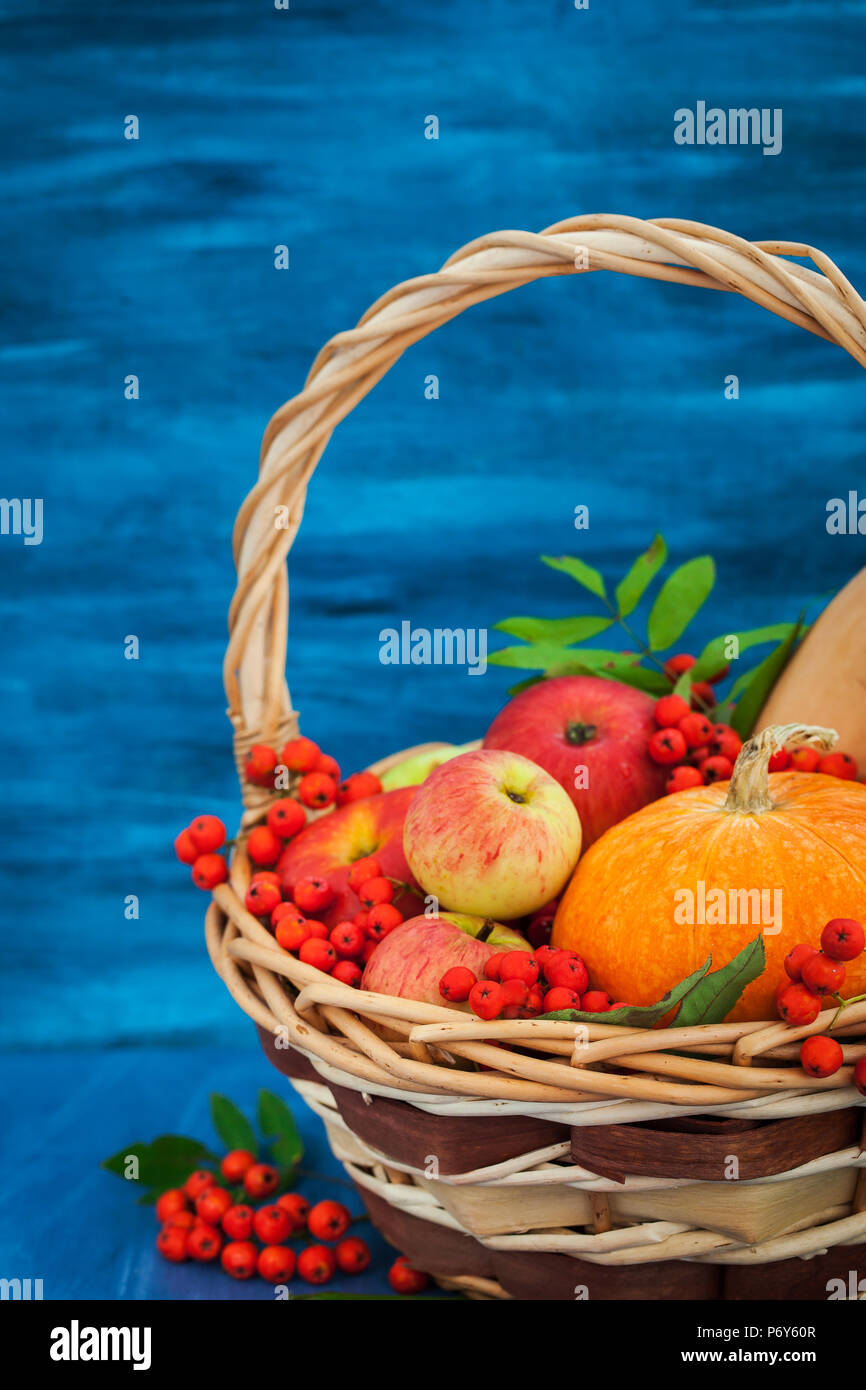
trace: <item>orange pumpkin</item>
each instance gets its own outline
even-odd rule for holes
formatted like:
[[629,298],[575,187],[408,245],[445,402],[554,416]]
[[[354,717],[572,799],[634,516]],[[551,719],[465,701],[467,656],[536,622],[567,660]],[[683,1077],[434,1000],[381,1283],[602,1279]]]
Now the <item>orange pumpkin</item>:
[[[689,789],[654,802],[608,830],[582,858],[556,913],[552,944],[581,952],[594,984],[617,999],[643,1005],[653,1002],[713,954],[713,970],[722,967],[763,930],[767,965],[761,977],[749,985],[729,1017],[732,1021],[776,1018],[774,992],[783,974],[784,956],[800,940],[818,946],[823,924],[834,916],[866,920],[866,786],[821,774],[768,773],[768,761],[775,748],[797,744],[831,748],[837,739],[832,731],[790,725],[768,729],[744,745],[730,782]],[[866,953],[847,965],[843,996],[866,992]]]

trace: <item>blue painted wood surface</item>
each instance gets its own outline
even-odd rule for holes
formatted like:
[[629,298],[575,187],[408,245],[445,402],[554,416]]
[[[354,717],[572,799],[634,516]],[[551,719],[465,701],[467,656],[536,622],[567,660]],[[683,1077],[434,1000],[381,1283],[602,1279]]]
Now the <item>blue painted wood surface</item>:
[[[272,410],[299,389],[316,350],[398,280],[433,269],[466,240],[498,227],[536,228],[583,210],[701,218],[749,237],[798,238],[824,248],[862,289],[866,88],[859,58],[865,4],[680,4],[675,23],[662,7],[626,0],[578,11],[565,0],[313,5],[294,0],[288,13],[236,0],[159,0],[141,8],[65,0],[46,12],[19,1],[1,5],[4,154],[2,398],[3,494],[44,498],[43,545],[1,537],[5,828],[1,891],[10,927],[4,947],[0,1047],[37,1049],[15,1074],[47,1106],[59,1073],[66,1098],[50,1129],[74,1183],[116,1221],[91,1276],[58,1274],[58,1287],[107,1290],[134,1238],[92,1183],[85,1114],[100,1112],[94,1077],[104,1076],[106,1104],[123,1072],[163,1099],[148,1112],[153,1128],[175,1128],[223,1063],[252,1086],[262,1067],[247,1024],[211,972],[202,949],[202,900],[169,853],[175,831],[200,809],[235,820],[238,803],[220,680],[234,512],[255,477],[259,437]],[[339,430],[310,489],[305,522],[291,560],[290,686],[306,730],[350,768],[422,739],[468,740],[486,729],[512,677],[492,668],[482,680],[448,668],[381,667],[377,634],[387,625],[486,627],[507,614],[577,612],[578,592],[535,558],[576,548],[614,577],[659,528],[678,559],[709,549],[719,560],[719,584],[695,637],[796,615],[802,603],[833,591],[865,560],[863,539],[825,534],[825,501],[863,484],[863,375],[843,353],[730,296],[595,275],[541,283],[476,308],[412,349]],[[672,113],[697,101],[784,109],[784,148],[777,158],[752,147],[678,148]],[[35,1176],[56,1174],[57,1154],[19,1125],[7,1163],[29,1156]],[[99,1150],[123,1141],[128,1116],[104,1117]],[[571,522],[575,504],[591,506],[591,531],[578,538]],[[276,244],[290,246],[291,270],[272,268]],[[123,660],[125,635],[140,637],[140,661]],[[126,374],[140,376],[141,399],[123,400]],[[140,920],[124,920],[125,895],[140,896]],[[122,139],[127,114],[140,117],[141,139]],[[740,377],[740,400],[724,400],[727,374]],[[422,138],[427,115],[439,116],[440,140]],[[424,379],[439,376],[440,399],[425,400]]]

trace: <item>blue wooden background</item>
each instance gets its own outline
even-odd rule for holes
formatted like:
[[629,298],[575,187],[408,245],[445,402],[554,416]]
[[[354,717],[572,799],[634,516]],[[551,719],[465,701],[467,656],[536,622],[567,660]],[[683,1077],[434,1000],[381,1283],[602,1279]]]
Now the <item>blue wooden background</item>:
[[[204,1092],[220,1085],[246,1106],[270,1079],[250,1027],[208,968],[200,932],[204,902],[170,854],[175,831],[202,809],[236,820],[238,802],[219,672],[233,576],[228,542],[235,510],[255,477],[260,434],[272,410],[298,390],[315,351],[395,282],[435,268],[465,240],[499,227],[534,228],[585,210],[694,217],[751,237],[796,238],[824,248],[862,289],[866,83],[861,71],[864,4],[681,3],[676,12],[634,0],[576,10],[570,0],[293,2],[287,13],[262,0],[151,0],[143,6],[64,0],[38,8],[18,0],[0,5],[3,178],[2,414],[4,495],[44,498],[43,545],[0,536],[4,629],[2,683],[6,825],[0,887],[6,912],[0,1041],[9,1130],[0,1274],[49,1274],[52,1291],[104,1296],[210,1297],[195,1275],[149,1262],[137,1283],[123,1273],[141,1235],[97,1160],[137,1133],[204,1125]],[[863,484],[864,393],[859,368],[841,352],[730,296],[596,275],[543,282],[473,310],[412,350],[337,432],[310,490],[304,527],[292,555],[291,690],[307,731],[351,769],[399,745],[478,736],[503,701],[509,673],[379,665],[378,630],[393,625],[484,627],[513,612],[576,612],[577,591],[535,557],[575,549],[614,577],[659,528],[677,560],[708,549],[719,561],[719,584],[695,637],[786,617],[836,588],[865,560],[863,539],[826,535],[825,501]],[[674,145],[673,111],[698,102],[783,109],[783,152]],[[68,1248],[108,1222],[99,1252],[58,1264],[56,1221],[34,1226],[25,1210],[61,1172],[86,1199],[86,1218],[70,1213]],[[591,530],[578,538],[571,520],[576,503],[591,506]],[[291,270],[274,270],[273,247],[290,246]],[[139,895],[140,920],[124,919],[125,895]],[[128,373],[140,377],[140,400],[123,399]],[[140,140],[122,138],[128,114],[140,117]],[[140,660],[123,659],[126,635],[140,638]],[[739,376],[740,400],[724,399],[724,378]],[[423,139],[428,115],[439,116],[439,141]],[[423,395],[428,374],[440,377],[439,400]]]

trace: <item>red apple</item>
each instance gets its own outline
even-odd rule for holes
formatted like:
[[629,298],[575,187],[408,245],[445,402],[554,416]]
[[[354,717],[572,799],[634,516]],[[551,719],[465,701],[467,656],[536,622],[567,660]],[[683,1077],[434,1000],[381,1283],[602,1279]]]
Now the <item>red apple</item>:
[[531,759],[551,774],[568,793],[581,818],[584,850],[609,828],[665,793],[665,770],[656,765],[648,755],[647,744],[656,727],[653,715],[654,701],[643,692],[612,680],[590,676],[564,676],[545,680],[519,693],[495,718],[483,741],[483,748],[511,750]]
[[[348,885],[348,869],[358,859],[372,854],[378,859],[383,875],[416,886],[403,852],[402,844],[405,815],[418,789],[410,787],[377,794],[348,804],[311,822],[284,850],[276,866],[284,889],[289,895],[299,880],[308,877],[326,877],[337,895],[334,902],[317,917],[331,927],[350,919],[364,910],[358,897]],[[395,906],[406,916],[414,915],[423,904],[422,895],[403,891],[394,899]]]
[[516,753],[481,749],[459,755],[436,768],[418,789],[405,821],[404,848],[409,867],[426,892],[436,896],[441,907],[501,921],[520,917],[544,905],[564,887],[577,862],[581,846],[581,827],[575,808],[562,788],[541,767]]
[[[529,946],[523,937],[502,924],[482,918],[453,913],[442,913],[437,917],[417,916],[401,924],[385,937],[375,950],[364,970],[361,989],[442,1005],[446,1003],[439,991],[439,981],[451,966],[465,966],[480,978],[489,957],[503,950],[528,950]],[[471,1012],[468,1004],[459,1006]]]

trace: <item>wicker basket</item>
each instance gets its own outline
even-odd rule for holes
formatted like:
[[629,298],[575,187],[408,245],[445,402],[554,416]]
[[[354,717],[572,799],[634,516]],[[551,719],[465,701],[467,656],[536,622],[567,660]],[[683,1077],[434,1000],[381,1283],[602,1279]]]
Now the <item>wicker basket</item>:
[[[250,876],[244,836],[264,815],[273,795],[240,779],[245,807],[229,882],[216,888],[205,926],[211,961],[238,1004],[258,1026],[266,1053],[323,1121],[332,1147],[387,1238],[440,1281],[479,1298],[825,1298],[829,1279],[851,1280],[866,1244],[866,1110],[851,1080],[852,1063],[866,1052],[866,1003],[850,1007],[843,1030],[845,1065],[833,1078],[816,1083],[798,1067],[798,1039],[829,1026],[829,1011],[808,1028],[792,1029],[776,1021],[648,1031],[593,1024],[588,1047],[576,1045],[577,1024],[538,1020],[480,1022],[457,1010],[352,990],[283,952],[242,903]],[[785,242],[749,243],[713,227],[684,221],[595,215],[567,220],[537,234],[510,231],[486,236],[462,248],[436,273],[402,283],[372,305],[354,330],[338,334],[318,354],[302,392],[276,412],[264,434],[259,480],[241,506],[233,537],[239,585],[232,601],[224,673],[239,773],[252,743],[280,744],[299,731],[285,681],[288,608],[287,555],[302,517],[307,483],[334,429],[411,344],[474,304],[541,277],[605,270],[737,293],[842,348],[866,367],[866,306],[832,261],[809,246]],[[376,765],[375,772],[417,750],[408,750]],[[814,271],[784,257],[810,258]]]

